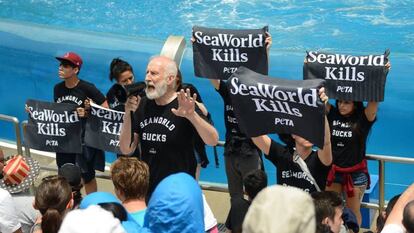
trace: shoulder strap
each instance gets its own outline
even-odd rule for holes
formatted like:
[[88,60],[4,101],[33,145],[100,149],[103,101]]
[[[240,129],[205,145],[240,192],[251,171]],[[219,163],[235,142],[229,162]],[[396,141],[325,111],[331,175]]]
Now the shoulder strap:
[[305,162],[299,155],[295,150],[293,156],[293,161],[299,165],[302,170],[305,174],[313,183],[317,191],[320,192],[321,190],[313,176],[311,174],[306,163]]

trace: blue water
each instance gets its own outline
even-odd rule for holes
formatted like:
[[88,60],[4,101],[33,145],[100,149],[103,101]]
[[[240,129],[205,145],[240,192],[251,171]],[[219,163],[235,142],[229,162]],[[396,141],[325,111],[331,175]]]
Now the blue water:
[[[269,25],[273,38],[270,60],[270,76],[302,80],[302,66],[305,50],[319,49],[357,54],[382,53],[386,47],[391,49],[392,68],[387,80],[385,96],[385,102],[380,105],[378,120],[371,133],[368,146],[368,153],[410,157],[414,157],[414,151],[410,145],[414,128],[414,82],[411,75],[414,65],[414,6],[411,1],[269,1],[238,1],[234,0],[216,1],[125,1],[119,2],[97,1],[42,1],[0,0],[0,113],[16,116],[21,120],[27,119],[23,109],[26,99],[52,100],[52,88],[59,80],[57,76],[57,62],[53,57],[70,50],[80,53],[85,61],[80,76],[94,83],[104,93],[111,85],[107,77],[109,64],[113,57],[121,56],[133,65],[137,77],[143,77],[148,57],[159,52],[166,37],[171,34],[190,37],[192,25],[234,28],[256,28]],[[200,91],[204,101],[212,114],[222,140],[224,139],[223,104],[207,80],[194,78],[191,47],[187,48],[183,61],[182,68],[185,81],[194,83]],[[402,190],[414,180],[411,170],[414,166],[389,164],[386,168],[387,197]],[[202,172],[201,180],[226,183],[222,158],[220,168],[215,168],[213,164],[214,158],[210,152],[210,166]],[[0,138],[14,140],[13,129],[9,124],[0,123]],[[266,162],[270,183],[274,183],[275,169]],[[377,174],[376,165],[373,161],[370,165],[370,172]],[[219,149],[220,159],[223,152]]]
[[302,1],[286,0],[267,1],[257,0],[210,0],[206,1],[184,0],[156,1],[112,1],[92,0],[88,1],[76,0],[0,0],[0,18],[12,19],[32,22],[60,27],[151,38],[163,40],[169,35],[174,34],[189,37],[193,25],[234,28],[253,28],[269,25],[274,38],[273,42],[276,49],[303,51],[307,49],[319,49],[343,51],[349,51],[380,52],[386,48],[391,48],[394,53],[414,53],[414,5],[412,0],[385,1],[381,0]]

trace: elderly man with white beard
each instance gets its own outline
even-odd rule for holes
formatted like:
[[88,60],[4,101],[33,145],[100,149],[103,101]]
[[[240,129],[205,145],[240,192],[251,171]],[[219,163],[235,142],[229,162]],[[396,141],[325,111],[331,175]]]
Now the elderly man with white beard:
[[[120,149],[123,154],[129,154],[133,152],[138,144],[141,143],[141,158],[149,165],[150,171],[150,184],[148,197],[150,197],[156,186],[161,180],[171,174],[179,172],[185,172],[194,177],[197,163],[196,162],[192,140],[196,133],[200,136],[207,145],[216,145],[218,141],[218,134],[215,128],[207,122],[201,111],[195,103],[196,95],[190,96],[189,90],[176,92],[176,84],[177,66],[174,61],[167,57],[159,56],[151,59],[147,67],[145,80],[146,84],[146,97],[133,96],[129,97],[125,105],[125,109],[124,122],[121,130],[120,141]],[[132,122],[131,126],[131,112],[133,112]]]

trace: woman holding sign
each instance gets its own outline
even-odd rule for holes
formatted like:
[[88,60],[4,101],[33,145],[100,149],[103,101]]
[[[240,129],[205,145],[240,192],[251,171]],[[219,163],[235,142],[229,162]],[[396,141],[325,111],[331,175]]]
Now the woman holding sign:
[[[251,137],[256,146],[264,153],[266,158],[272,162],[277,168],[277,183],[282,185],[293,186],[301,189],[309,193],[320,191],[325,189],[326,179],[328,173],[332,162],[332,157],[330,135],[330,130],[327,118],[325,116],[325,122],[324,143],[323,148],[316,151],[312,150],[313,144],[307,140],[295,134],[283,136],[279,136],[287,145],[283,146],[270,138],[269,136],[263,135],[256,137]],[[319,89],[319,95],[321,100],[326,103],[329,98],[325,95],[324,88]]]
[[[341,193],[346,193],[346,201],[347,207],[351,209],[356,216],[360,226],[362,222],[360,208],[361,202],[366,188],[370,186],[370,181],[368,172],[367,163],[365,158],[366,150],[366,143],[370,130],[376,119],[376,115],[379,103],[377,102],[369,102],[365,108],[362,102],[337,100],[335,106],[327,105],[328,118],[331,130],[331,134],[333,161],[333,165],[327,179],[327,190],[334,191]],[[389,69],[390,63],[384,65]]]

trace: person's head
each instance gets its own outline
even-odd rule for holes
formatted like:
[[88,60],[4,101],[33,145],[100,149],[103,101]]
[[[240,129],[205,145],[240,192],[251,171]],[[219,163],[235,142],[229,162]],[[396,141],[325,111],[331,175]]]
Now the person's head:
[[243,223],[243,233],[275,232],[282,233],[315,233],[316,226],[314,205],[312,199],[309,194],[297,188],[293,187],[277,185],[273,185],[262,190],[255,198],[249,208]]
[[177,74],[177,66],[175,62],[171,59],[167,57],[162,56],[158,56],[151,59],[147,67],[145,80],[146,84],[146,88],[145,90],[147,98],[152,99],[157,99],[165,95],[167,91],[171,91],[176,92],[176,86],[177,82],[176,78]]
[[360,112],[362,111],[364,107],[362,102],[352,101],[341,100],[337,100],[336,102],[336,106],[340,114],[344,116],[350,116],[354,114],[355,113]]
[[183,233],[204,232],[204,213],[202,193],[201,189],[197,182],[193,177],[186,173],[181,172],[170,175],[163,179],[157,186],[152,194],[145,214],[144,225],[150,232],[179,232]]
[[243,180],[244,188],[245,191],[251,200],[253,200],[259,192],[263,189],[267,187],[267,177],[266,173],[262,170],[261,169],[257,169],[247,173]]
[[59,77],[65,80],[69,78],[76,77],[79,73],[83,63],[82,58],[77,54],[73,52],[68,52],[61,56],[55,58],[59,61],[60,61],[59,68]]
[[80,203],[82,199],[82,195],[80,190],[82,189],[83,185],[82,186],[81,175],[81,171],[79,167],[71,163],[67,163],[58,169],[58,174],[66,179],[70,185],[72,189],[74,203],[73,208],[77,208],[77,207]]
[[114,58],[111,63],[110,66],[110,72],[109,77],[110,81],[111,81],[115,80],[118,84],[123,85],[128,85],[133,83],[134,79],[133,69],[131,65],[127,62],[123,60],[118,58]]
[[64,177],[56,176],[44,177],[42,181],[38,187],[35,195],[34,204],[34,208],[40,211],[42,215],[42,220],[41,227],[43,233],[53,233],[58,232],[59,229],[64,216],[69,208],[70,210],[73,204],[71,187]]
[[386,221],[394,206],[398,200],[401,195],[402,194],[397,194],[399,195],[396,195],[392,198],[389,201],[385,210],[380,213],[377,218],[377,232],[381,232],[384,226]]
[[403,213],[403,217],[402,221],[403,225],[406,229],[406,232],[409,233],[414,233],[414,201],[410,201],[404,208]]
[[341,198],[338,193],[331,191],[324,191],[320,192],[315,192],[311,194],[314,202],[316,215],[317,229],[317,233],[322,232],[328,225],[332,233],[339,233],[343,222],[342,218],[343,208],[343,202]]
[[126,157],[122,156],[115,161],[111,166],[111,177],[115,188],[115,192],[118,197],[121,201],[136,199],[144,200],[147,194],[149,186],[149,170],[148,166],[145,162],[141,161],[134,157]]
[[304,138],[298,135],[294,134],[279,134],[279,137],[282,142],[286,144],[286,145],[289,149],[290,152],[293,152],[293,148],[298,146],[307,147],[312,147],[313,145],[313,144]]
[[[78,233],[82,232],[95,233],[124,233],[127,231],[123,227],[118,219],[114,217],[111,213],[101,207],[97,205],[92,205],[85,209],[77,209],[69,212],[65,217],[60,228],[59,233]],[[131,232],[136,232],[135,230]]]
[[113,202],[109,202],[107,203],[99,203],[98,205],[102,207],[104,209],[112,213],[114,217],[118,219],[122,222],[125,221],[127,221],[127,212],[126,210],[121,203]]
[[182,73],[181,73],[180,69],[177,69],[176,84],[176,88],[177,90],[181,89],[181,88],[183,81]]
[[299,145],[303,147],[310,148],[314,145],[313,144],[304,138],[298,135],[294,134],[292,134],[292,137],[295,141],[296,148]]

